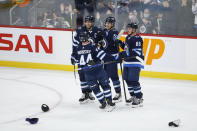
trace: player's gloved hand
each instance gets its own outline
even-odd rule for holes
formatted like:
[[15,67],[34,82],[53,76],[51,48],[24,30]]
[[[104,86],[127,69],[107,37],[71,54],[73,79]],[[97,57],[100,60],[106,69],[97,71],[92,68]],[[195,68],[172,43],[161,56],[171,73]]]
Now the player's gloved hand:
[[126,58],[128,57],[126,51],[123,51],[119,53],[119,56],[121,59]]
[[98,43],[99,48],[101,49],[105,49],[107,46],[107,44],[105,40],[100,40]]
[[98,48],[101,49],[102,49],[102,41],[98,41]]
[[97,33],[98,38],[99,40],[103,39],[103,38],[105,34],[106,33],[102,30],[99,30]]
[[121,46],[122,42],[122,41],[118,39],[115,41],[115,45],[118,50],[119,50],[119,46],[120,47],[122,48],[122,44]]
[[119,50],[119,47],[123,49],[124,49],[125,45],[126,44],[122,41],[118,39],[115,41],[116,48],[117,47]]
[[71,64],[74,65],[75,65],[76,61],[72,58],[71,59]]
[[96,65],[96,63],[92,60],[91,59],[88,63],[88,65]]

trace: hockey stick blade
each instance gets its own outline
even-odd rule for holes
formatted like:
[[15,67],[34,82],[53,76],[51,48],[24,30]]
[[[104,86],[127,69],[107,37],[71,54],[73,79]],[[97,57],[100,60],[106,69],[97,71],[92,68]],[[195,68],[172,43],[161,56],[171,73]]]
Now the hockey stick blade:
[[123,34],[125,30],[126,24],[125,22],[124,25],[120,32],[119,33],[117,37],[117,39],[121,39],[120,38]]
[[117,39],[121,39],[120,38],[124,32],[124,29],[122,29],[119,33],[117,37]]

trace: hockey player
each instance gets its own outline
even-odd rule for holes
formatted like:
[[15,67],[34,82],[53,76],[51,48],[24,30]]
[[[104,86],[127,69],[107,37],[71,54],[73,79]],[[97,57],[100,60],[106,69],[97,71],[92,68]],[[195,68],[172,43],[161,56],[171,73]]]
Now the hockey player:
[[141,37],[142,36],[137,35],[136,32],[138,25],[135,23],[131,23],[127,25],[128,30],[128,34],[126,38],[125,45],[122,45],[120,46],[124,48],[124,50],[120,55],[124,56],[124,62],[123,77],[126,82],[128,86],[129,94],[130,92],[131,97],[128,101],[132,103],[132,107],[137,107],[142,105],[143,101],[143,94],[141,91],[141,87],[139,81],[139,77],[141,69],[141,68],[145,68],[144,67],[143,63],[140,62],[144,60],[143,47],[143,41]]
[[[76,34],[73,39],[73,50],[79,46],[80,44],[79,36],[80,32],[87,32],[87,33],[89,37],[89,41],[93,41],[91,42],[96,43],[99,41],[100,37],[99,35],[101,31],[102,30],[93,25],[94,23],[95,18],[92,16],[86,16],[85,19],[85,25],[81,27],[76,30]],[[85,103],[89,100],[95,100],[95,98],[93,96],[91,92],[92,92],[87,83],[85,79],[84,72],[82,71],[78,71],[80,82],[82,94],[81,98],[79,100],[80,103]],[[71,56],[71,63],[74,64],[73,62],[74,60]]]
[[[105,52],[114,56],[118,56],[119,50],[117,42],[116,43],[117,39],[118,31],[114,28],[115,24],[115,18],[113,17],[107,17],[105,21],[105,30],[104,28],[103,32],[104,40],[106,41],[99,42],[103,45],[101,46]],[[112,80],[113,86],[115,90],[116,94],[114,98],[113,99],[114,102],[118,102],[121,101],[121,90],[119,78],[118,74],[118,70],[117,63],[112,63],[114,64],[110,64],[104,65],[104,68],[110,79]]]
[[[80,32],[79,37],[80,43],[74,50],[72,54],[73,59],[79,64],[79,69],[80,67],[82,71],[83,70],[86,81],[90,87],[93,91],[95,95],[101,104],[100,108],[103,109],[105,109],[108,104],[110,108],[111,111],[115,106],[115,103],[112,102],[111,93],[111,88],[109,84],[109,80],[107,75],[103,68],[102,63],[101,65],[101,60],[107,61],[111,61],[115,60],[115,57],[112,56],[107,54],[102,50],[101,50],[95,45],[90,41],[88,41],[88,36],[87,32]],[[102,86],[104,93],[101,92],[99,87],[99,83],[103,85]]]

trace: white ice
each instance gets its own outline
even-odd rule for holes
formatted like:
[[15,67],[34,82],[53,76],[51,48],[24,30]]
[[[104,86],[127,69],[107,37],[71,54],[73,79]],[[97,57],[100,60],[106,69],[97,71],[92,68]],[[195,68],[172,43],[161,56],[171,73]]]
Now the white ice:
[[[144,91],[144,106],[140,108],[134,109],[130,106],[126,106],[124,101],[120,103],[118,103],[116,109],[112,112],[104,112],[98,108],[99,104],[98,102],[82,105],[79,104],[78,99],[81,95],[80,86],[75,83],[73,72],[27,69],[0,67],[0,131],[110,131],[173,131],[197,131],[197,82],[193,81],[175,80],[148,78],[140,78],[143,93]],[[39,117],[39,124],[31,125],[24,120],[28,117]],[[181,123],[180,127],[172,128],[167,125],[169,121],[180,119]],[[51,109],[49,112],[43,113],[40,108],[42,104],[47,104]]]

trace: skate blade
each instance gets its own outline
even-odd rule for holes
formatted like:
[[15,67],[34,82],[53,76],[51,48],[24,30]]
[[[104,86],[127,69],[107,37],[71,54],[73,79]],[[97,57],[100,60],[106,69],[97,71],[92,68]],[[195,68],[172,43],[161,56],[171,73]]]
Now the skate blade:
[[94,103],[95,101],[96,100],[91,100],[89,99],[88,103]]
[[113,100],[114,103],[117,103],[122,102],[122,99],[118,99],[120,100]]
[[105,111],[107,112],[111,112],[117,107],[115,106],[106,106]]
[[90,101],[93,101],[88,99],[86,100],[85,100],[82,102],[80,102],[81,105],[90,103],[94,103]]
[[126,102],[125,105],[127,106],[131,106],[132,104],[132,102]]
[[143,107],[143,103],[136,105],[132,105],[132,109],[133,108]]

